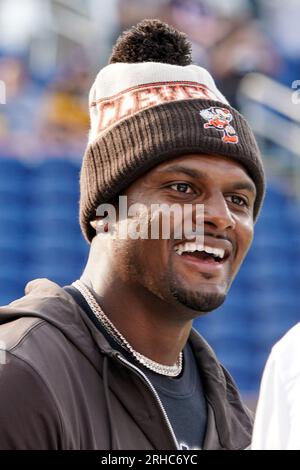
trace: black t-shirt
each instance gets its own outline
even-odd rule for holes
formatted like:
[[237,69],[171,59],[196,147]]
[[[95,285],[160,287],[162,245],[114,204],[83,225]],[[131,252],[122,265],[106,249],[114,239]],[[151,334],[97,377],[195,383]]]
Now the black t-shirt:
[[183,370],[179,377],[174,378],[161,375],[143,367],[144,372],[150,380],[158,393],[172,426],[178,442],[181,449],[198,449],[202,448],[205,435],[207,418],[207,407],[200,374],[191,346],[188,342],[183,351],[184,359]]
[[175,434],[176,438],[181,449],[200,449],[202,448],[205,435],[207,419],[207,406],[202,384],[201,375],[194,356],[191,345],[187,343],[183,351],[183,370],[180,376],[174,378],[161,375],[154,372],[145,367],[135,360],[133,356],[124,348],[117,343],[106,331],[91,310],[87,302],[78,290],[72,286],[67,286],[65,289],[70,293],[87,314],[96,326],[104,335],[113,348],[120,351],[126,358],[130,362],[140,369],[148,378],[156,390],[170,422]]

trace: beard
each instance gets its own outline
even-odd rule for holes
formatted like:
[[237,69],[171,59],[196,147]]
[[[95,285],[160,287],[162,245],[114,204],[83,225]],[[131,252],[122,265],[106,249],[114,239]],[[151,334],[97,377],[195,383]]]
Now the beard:
[[186,307],[197,312],[206,313],[216,309],[224,303],[227,294],[222,294],[199,292],[191,291],[187,289],[180,287],[176,284],[172,284],[170,288],[171,293],[173,297],[180,303]]
[[[165,278],[166,283],[169,285],[169,291],[174,299],[181,304],[189,309],[197,312],[198,314],[211,312],[221,306],[225,301],[229,287],[231,283],[231,269],[227,274],[225,281],[227,288],[222,292],[212,292],[206,291],[206,288],[201,289],[201,287],[192,289],[190,287],[185,280],[178,276],[171,260]],[[202,273],[203,278],[209,281],[213,276],[209,273]]]
[[[177,277],[171,265],[169,268],[167,276],[170,292],[173,298],[182,305],[190,309],[199,313],[206,313],[215,310],[223,304],[226,298],[227,290],[223,293],[211,292],[206,292],[205,290],[197,289],[192,289],[184,282]],[[207,273],[203,273],[203,277],[207,280],[211,279],[211,274]],[[229,287],[229,283],[230,276],[228,273],[227,283],[227,287]]]

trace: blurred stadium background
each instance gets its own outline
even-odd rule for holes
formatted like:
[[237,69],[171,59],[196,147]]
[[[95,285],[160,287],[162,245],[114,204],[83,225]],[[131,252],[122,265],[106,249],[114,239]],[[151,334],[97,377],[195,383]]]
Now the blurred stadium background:
[[193,43],[194,62],[209,69],[228,100],[248,117],[257,135],[267,169],[268,190],[264,208],[256,228],[255,241],[224,305],[216,312],[195,322],[195,326],[209,341],[232,374],[246,398],[257,395],[262,369],[272,344],[282,336],[285,331],[299,320],[300,250],[300,104],[293,103],[292,81],[300,79],[300,39],[298,23],[298,1],[292,0],[147,0],[0,0],[0,80],[5,84],[6,104],[0,98],[0,304],[4,305],[23,295],[26,282],[36,277],[47,277],[63,285],[77,279],[85,263],[89,249],[80,232],[78,223],[79,171],[88,131],[88,91],[97,71],[106,64],[113,43],[121,31],[144,18],[159,18],[187,32]]

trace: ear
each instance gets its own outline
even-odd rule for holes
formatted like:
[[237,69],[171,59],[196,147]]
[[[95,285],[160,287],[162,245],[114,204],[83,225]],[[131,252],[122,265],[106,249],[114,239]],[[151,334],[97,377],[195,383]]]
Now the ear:
[[93,228],[96,232],[97,231],[98,221],[97,219],[93,219],[95,220],[90,220],[90,224]]
[[97,234],[99,231],[103,232],[107,232],[108,230],[108,223],[101,217],[99,216],[89,222],[90,224],[96,232]]
[[99,215],[98,217],[94,217],[96,218],[94,219],[89,222],[92,227],[96,232],[99,225],[100,220],[101,222],[101,218]]

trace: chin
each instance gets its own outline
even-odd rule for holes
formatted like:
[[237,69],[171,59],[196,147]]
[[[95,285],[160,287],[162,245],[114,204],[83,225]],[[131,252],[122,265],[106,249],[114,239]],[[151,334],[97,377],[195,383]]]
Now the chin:
[[206,286],[202,289],[192,290],[185,288],[181,288],[177,286],[172,286],[171,291],[172,296],[180,303],[186,307],[194,311],[206,313],[214,310],[221,306],[224,302],[226,298],[226,292],[218,286],[212,285],[210,287]]

